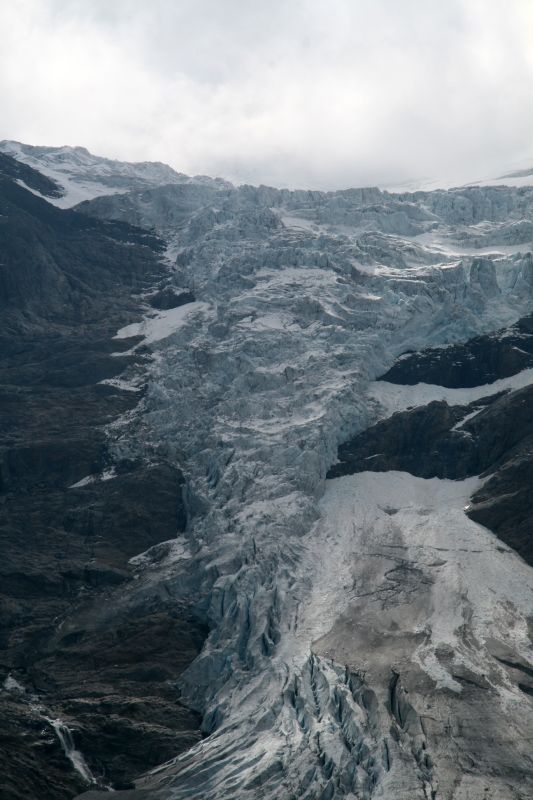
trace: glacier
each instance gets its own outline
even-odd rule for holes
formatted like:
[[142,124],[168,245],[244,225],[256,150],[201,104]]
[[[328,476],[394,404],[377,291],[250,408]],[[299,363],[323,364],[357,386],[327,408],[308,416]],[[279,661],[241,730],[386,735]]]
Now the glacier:
[[463,511],[488,476],[460,480],[426,479],[395,470],[326,478],[341,443],[394,413],[438,400],[463,405],[504,390],[513,391],[533,384],[531,368],[485,386],[451,389],[423,383],[408,387],[378,380],[403,355],[430,347],[443,348],[510,325],[533,311],[532,187],[493,186],[394,194],[370,188],[327,193],[227,185],[224,181],[150,180],[150,184],[88,194],[77,211],[154,230],[166,241],[167,287],[191,293],[195,300],[174,310],[154,311],[146,301],[144,318],[116,332],[141,358],[123,373],[119,387],[146,386],[136,408],[108,427],[107,434],[115,459],[170,460],[184,472],[189,523],[185,534],[133,557],[136,579],[127,599],[133,610],[140,600],[160,593],[178,603],[191,603],[211,629],[203,650],[178,681],[181,700],[202,714],[204,740],[135,780],[134,798],[229,800],[260,798],[267,800],[525,800],[533,795],[532,707],[512,675],[532,669],[533,574],[530,565]]
[[[530,215],[533,190],[479,189],[392,197],[374,190],[322,194],[251,188],[169,187],[94,201],[83,210],[156,228],[177,258],[168,282],[191,289],[198,302],[180,326],[154,341],[146,397],[114,441],[117,454],[162,451],[185,467],[191,523],[185,535],[190,558],[144,554],[135,591],[146,593],[162,586],[175,597],[195,593],[212,629],[203,652],[182,677],[180,689],[186,702],[203,714],[204,741],[135,782],[149,796],[174,798],[402,798],[525,798],[533,786],[526,734],[533,722],[519,690],[513,686],[487,652],[488,640],[516,649],[531,664],[527,622],[533,611],[533,583],[529,567],[462,511],[481,479],[459,482],[418,479],[403,473],[365,474],[325,481],[339,443],[379,418],[455,390],[466,402],[504,388],[531,384],[530,369],[493,387],[470,390],[394,386],[375,380],[404,352],[459,342],[510,323],[531,310],[533,262],[520,224],[510,251],[488,246],[482,256],[460,248],[470,233],[481,246],[512,218]],[[477,682],[490,688],[491,703],[474,693],[469,690]],[[468,638],[458,634],[473,619]]]

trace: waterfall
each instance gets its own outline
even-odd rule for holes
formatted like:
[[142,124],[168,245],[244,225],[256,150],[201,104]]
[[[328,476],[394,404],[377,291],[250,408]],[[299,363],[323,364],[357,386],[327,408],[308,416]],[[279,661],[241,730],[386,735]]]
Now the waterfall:
[[60,719],[53,719],[45,716],[44,718],[51,726],[54,730],[60,742],[64,752],[74,768],[88,784],[97,784],[97,780],[93,775],[81,752],[76,749],[72,733],[68,726]]

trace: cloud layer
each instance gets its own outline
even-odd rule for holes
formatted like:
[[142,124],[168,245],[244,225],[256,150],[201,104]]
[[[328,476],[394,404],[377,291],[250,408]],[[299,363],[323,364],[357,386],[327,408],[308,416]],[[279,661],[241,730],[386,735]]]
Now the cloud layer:
[[240,182],[323,188],[390,183],[427,176],[459,181],[493,176],[533,160],[533,5],[530,0],[293,0],[150,0],[21,0],[0,5],[0,25],[4,33],[0,57],[1,136],[39,144],[81,144],[99,154],[130,160],[163,160],[183,172],[219,175]]

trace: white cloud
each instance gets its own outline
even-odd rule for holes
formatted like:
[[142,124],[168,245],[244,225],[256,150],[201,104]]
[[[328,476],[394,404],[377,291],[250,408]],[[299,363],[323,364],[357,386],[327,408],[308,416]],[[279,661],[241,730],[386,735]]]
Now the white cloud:
[[81,144],[98,153],[126,159],[159,159],[184,172],[216,174],[239,181],[325,188],[383,182],[428,175],[468,179],[499,174],[533,156],[533,7],[530,0],[334,0],[270,0],[150,0],[21,0],[0,4],[0,25],[4,33],[0,62],[1,137],[43,144]]

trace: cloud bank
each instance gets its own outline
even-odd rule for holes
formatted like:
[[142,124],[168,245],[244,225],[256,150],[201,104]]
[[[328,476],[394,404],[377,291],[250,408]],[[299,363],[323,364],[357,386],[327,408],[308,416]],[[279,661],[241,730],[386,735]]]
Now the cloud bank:
[[150,0],[20,0],[0,5],[0,26],[4,32],[0,58],[1,136],[37,144],[82,144],[97,153],[128,160],[163,160],[184,173],[218,175],[237,181],[296,187],[332,188],[393,183],[427,176],[461,181],[492,176],[533,162],[533,5],[530,0],[292,0]]

